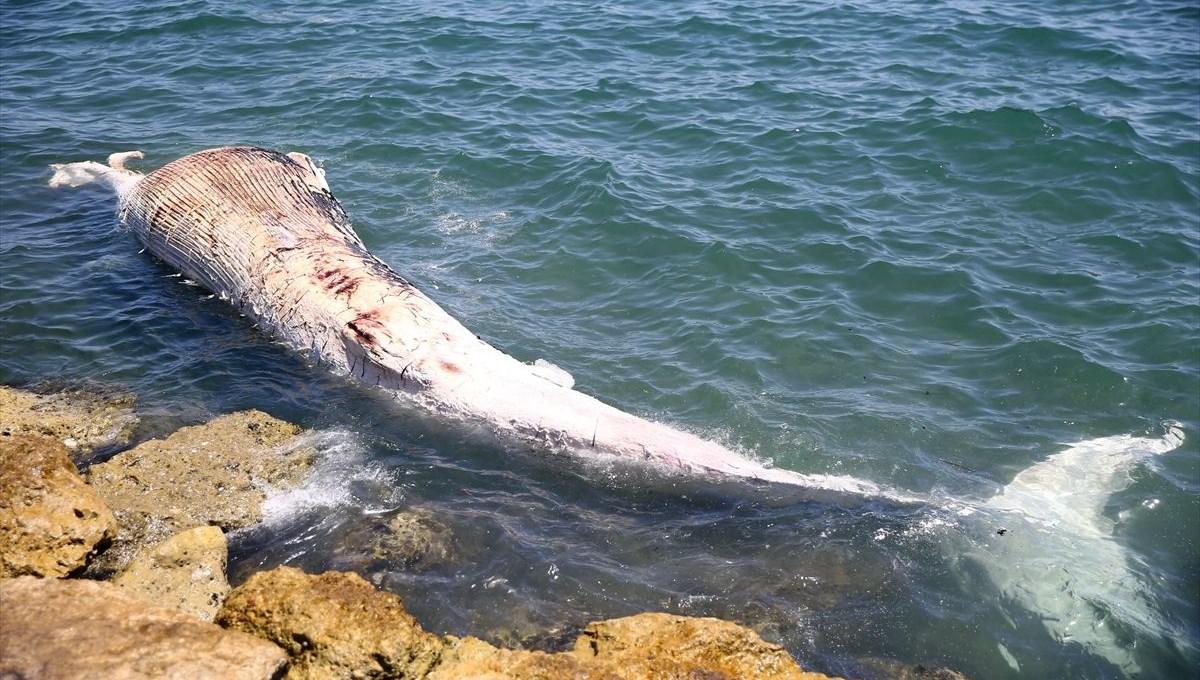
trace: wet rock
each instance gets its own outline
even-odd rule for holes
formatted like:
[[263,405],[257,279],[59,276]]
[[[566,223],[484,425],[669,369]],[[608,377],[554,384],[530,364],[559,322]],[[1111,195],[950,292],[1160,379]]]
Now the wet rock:
[[520,680],[533,679],[606,680],[623,680],[626,676],[618,674],[616,669],[605,663],[583,662],[567,654],[550,654],[538,651],[511,650],[496,647],[476,638],[449,638],[447,647],[443,654],[443,662],[428,676],[426,680]]
[[121,530],[117,540],[89,574],[103,576],[122,569],[138,550],[161,541],[182,530],[209,524],[228,530],[260,522],[267,489],[295,485],[312,464],[315,452],[298,437],[302,429],[255,410],[220,416],[202,425],[182,428],[165,439],[148,441],[88,469],[87,480],[115,512]]
[[386,521],[385,530],[379,534],[373,545],[373,554],[378,558],[410,568],[430,565],[446,561],[451,555],[451,533],[449,528],[426,510],[416,509],[396,513]]
[[645,613],[634,616],[592,623],[587,626],[576,642],[573,655],[580,660],[594,659],[613,666],[623,678],[704,678],[713,680],[747,678],[767,680],[825,680],[827,675],[803,672],[783,647],[766,642],[750,629],[720,619],[684,617],[660,613]]
[[26,577],[0,580],[0,599],[4,604],[4,633],[0,638],[0,677],[45,680],[80,680],[98,678],[109,680],[208,678],[263,680],[277,677],[287,660],[282,650],[267,641],[205,623],[179,611],[149,606],[110,584],[86,580],[48,580]]
[[860,659],[863,670],[867,673],[866,677],[875,680],[969,680],[966,676],[957,671],[933,664],[910,664],[894,659],[875,657]]
[[909,675],[905,676],[900,676],[900,680],[968,680],[966,676],[959,672],[942,666],[923,664],[918,664],[908,667]]
[[426,632],[405,610],[399,597],[376,589],[356,574],[335,572],[312,576],[290,567],[280,567],[273,570],[256,574],[245,583],[232,591],[216,618],[216,622],[230,629],[251,633],[272,641],[284,648],[292,661],[287,677],[291,680],[312,680],[342,678],[423,678],[440,659],[443,643],[439,638]]
[[265,637],[283,647],[291,659],[288,679],[365,678],[425,678],[429,680],[567,678],[582,680],[700,679],[829,680],[825,675],[803,672],[782,647],[765,642],[751,630],[726,621],[659,614],[648,614],[590,624],[577,640],[573,651],[554,654],[538,651],[502,649],[475,638],[438,637],[427,632],[405,611],[399,597],[376,589],[356,574],[332,572],[313,577],[288,566],[257,574],[231,594],[215,620],[223,626]]
[[357,520],[354,526],[340,536],[334,551],[342,556],[342,563],[356,571],[375,571],[381,569],[421,570],[444,564],[454,557],[452,530],[431,512],[424,509],[405,509],[377,516],[366,516]]
[[92,387],[68,387],[44,394],[0,386],[0,436],[12,436],[24,434],[37,434],[50,437],[64,443],[70,450],[74,460],[80,461],[96,450],[113,447],[129,441],[138,419],[132,408],[134,401],[133,395],[112,388]]
[[80,477],[63,444],[52,438],[33,435],[0,436],[0,576],[10,577],[23,575],[61,577],[82,570],[91,558],[113,540],[117,533],[117,522],[103,501]]
[[205,621],[211,621],[220,607],[230,589],[225,573],[228,556],[226,537],[220,528],[213,526],[202,526],[184,531],[136,555],[125,569],[113,579],[113,585],[149,604],[177,609]]

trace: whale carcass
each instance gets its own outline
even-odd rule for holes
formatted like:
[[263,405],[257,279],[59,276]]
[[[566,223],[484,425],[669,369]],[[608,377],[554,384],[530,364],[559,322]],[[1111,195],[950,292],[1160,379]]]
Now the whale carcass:
[[[55,165],[51,186],[80,185],[97,179],[110,184],[118,195],[120,220],[158,257],[234,305],[279,340],[342,373],[387,390],[402,399],[444,419],[486,427],[504,439],[544,451],[608,455],[721,478],[736,478],[787,484],[810,497],[885,496],[893,500],[947,503],[941,496],[916,498],[849,477],[802,474],[768,467],[694,435],[625,413],[573,389],[570,375],[546,363],[525,364],[482,341],[401,276],[368,252],[324,180],[324,173],[306,155],[235,146],[198,152],[142,176],[123,167],[137,152],[110,155],[108,164],[86,162]],[[1184,432],[1173,424],[1163,438],[1120,436],[1080,442],[1020,473],[992,499],[945,504],[955,517],[975,515],[989,538],[981,544],[954,547],[953,554],[982,563],[1004,600],[1038,616],[1056,637],[1081,644],[1131,673],[1138,669],[1137,651],[1112,628],[1112,616],[1153,636],[1183,639],[1138,599],[1131,554],[1112,537],[1112,528],[1101,512],[1110,496],[1128,482],[1127,471],[1154,455],[1178,448]],[[1196,658],[1195,644],[1181,644],[1188,658]]]
[[800,474],[766,466],[705,439],[629,414],[573,389],[570,375],[545,361],[527,365],[484,342],[366,248],[324,179],[324,172],[305,155],[250,147],[227,147],[197,152],[144,175],[125,169],[126,160],[140,152],[113,154],[108,163],[86,162],[55,165],[51,186],[75,186],[99,179],[112,186],[119,197],[119,218],[155,256],[232,304],[270,334],[292,348],[309,354],[335,371],[388,390],[441,418],[486,426],[503,439],[541,450],[613,456],[651,462],[673,470],[802,486],[817,491],[869,496],[881,493],[873,484],[848,477]]

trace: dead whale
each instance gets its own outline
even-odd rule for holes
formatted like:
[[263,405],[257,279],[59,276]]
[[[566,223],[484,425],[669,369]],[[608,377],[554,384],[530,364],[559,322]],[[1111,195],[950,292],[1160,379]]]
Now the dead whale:
[[143,176],[124,168],[125,161],[140,152],[111,155],[108,164],[85,162],[55,165],[51,186],[77,186],[98,179],[110,184],[119,196],[119,218],[154,255],[230,303],[280,341],[341,373],[386,390],[440,418],[486,427],[502,439],[539,450],[643,461],[672,470],[718,477],[788,484],[827,494],[867,497],[887,494],[876,485],[850,477],[797,473],[767,466],[717,444],[661,423],[639,418],[573,389],[571,375],[547,362],[523,363],[481,340],[417,288],[368,251],[324,179],[324,173],[307,156],[252,147],[228,147],[197,152]]
[[[981,565],[1004,600],[1043,619],[1048,633],[1107,659],[1125,672],[1138,672],[1137,651],[1112,628],[1110,616],[1149,635],[1186,640],[1139,598],[1139,577],[1129,565],[1134,556],[1115,540],[1102,511],[1108,498],[1126,485],[1130,469],[1181,445],[1184,432],[1172,424],[1165,437],[1108,437],[1075,444],[1022,472],[990,499],[971,501],[911,496],[850,477],[802,474],[770,468],[719,445],[659,423],[638,418],[574,390],[571,375],[544,361],[525,364],[480,340],[413,285],[367,251],[318,169],[308,157],[247,146],[200,151],[143,176],[123,166],[137,152],[112,155],[106,164],[88,161],[54,166],[51,186],[78,186],[98,179],[117,191],[119,218],[153,254],[226,300],[287,346],[310,355],[335,371],[386,390],[405,402],[440,418],[486,428],[502,438],[538,450],[633,461],[690,473],[706,481],[725,479],[771,482],[799,489],[804,498],[879,497],[941,505],[948,516],[985,528],[991,540],[954,551]],[[1000,651],[1016,670],[1019,661],[1001,644]],[[1195,645],[1181,643],[1187,657],[1196,658]]]

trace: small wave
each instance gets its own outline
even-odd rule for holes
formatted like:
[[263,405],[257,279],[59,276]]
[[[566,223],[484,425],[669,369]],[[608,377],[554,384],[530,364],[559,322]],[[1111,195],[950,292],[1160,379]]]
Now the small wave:
[[307,435],[296,442],[295,447],[313,447],[317,453],[314,465],[308,476],[298,487],[270,492],[263,506],[263,523],[269,525],[285,523],[310,512],[354,505],[362,508],[365,512],[380,511],[394,505],[402,491],[393,484],[392,475],[386,468],[372,459],[372,454],[354,434],[344,431],[323,431]]

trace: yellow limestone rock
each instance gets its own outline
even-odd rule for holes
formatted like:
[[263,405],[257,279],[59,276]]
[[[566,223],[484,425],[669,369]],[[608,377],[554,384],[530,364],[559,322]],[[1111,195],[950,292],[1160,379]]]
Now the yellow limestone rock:
[[299,445],[302,429],[258,411],[247,411],[220,416],[202,425],[181,428],[165,439],[147,441],[87,470],[87,480],[115,512],[121,529],[117,542],[103,557],[102,570],[114,572],[124,567],[138,550],[159,542],[180,531],[197,526],[214,525],[229,530],[261,521],[261,509],[268,488],[288,486],[297,482],[313,462],[313,450]]
[[123,571],[112,580],[114,584],[126,592],[150,604],[174,608],[206,621],[212,620],[230,590],[226,575],[228,552],[226,536],[218,526],[203,526],[186,530],[138,554]]
[[275,678],[286,662],[284,652],[270,642],[248,635],[224,629],[175,610],[150,606],[108,583],[86,580],[60,580],[23,577],[0,580],[0,600],[3,604],[3,628],[0,637],[0,677],[39,680],[181,680],[197,678],[219,678],[233,680],[266,680]]
[[128,442],[138,419],[132,409],[133,395],[109,389],[70,388],[51,393],[41,394],[0,385],[0,434],[14,435],[25,434],[38,434],[54,438],[67,446],[73,456],[85,456],[96,449]]
[[27,575],[47,577],[62,577],[83,569],[96,552],[111,542],[117,533],[117,522],[105,503],[80,477],[63,444],[49,437],[29,435],[0,435],[0,577]]
[[377,590],[369,583],[354,573],[330,572],[314,576],[286,566],[256,574],[230,594],[216,619],[217,623],[228,628],[260,636],[283,647],[291,658],[288,680],[328,680],[354,678],[422,678],[439,662],[443,643],[437,636],[427,633],[405,610],[399,596]]

